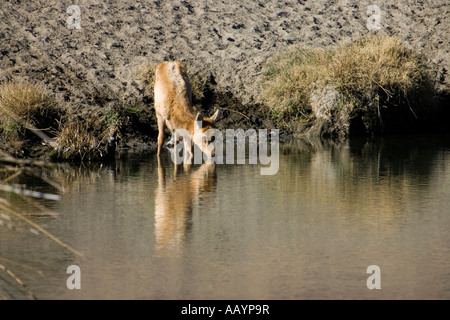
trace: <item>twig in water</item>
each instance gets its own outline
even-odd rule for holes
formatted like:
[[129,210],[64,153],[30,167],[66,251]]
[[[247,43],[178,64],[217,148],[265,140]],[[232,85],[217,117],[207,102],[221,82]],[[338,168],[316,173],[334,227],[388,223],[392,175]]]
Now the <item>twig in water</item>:
[[48,184],[55,188],[59,191],[63,193],[65,192],[65,191],[64,187],[49,178],[44,174],[40,172],[37,172],[37,170],[29,168],[25,168],[26,172],[27,172],[39,178]]
[[17,188],[13,187],[9,185],[0,185],[0,191],[10,192],[24,195],[33,197],[46,199],[49,200],[60,200],[60,196],[55,194],[44,193],[25,189]]
[[28,289],[26,287],[21,280],[21,279],[16,276],[12,271],[7,268],[2,264],[0,264],[0,269],[1,269],[8,275],[18,283],[27,293],[32,299],[36,300],[36,298],[32,292]]
[[24,172],[21,170],[17,170],[15,173],[1,181],[0,183],[5,183],[21,175]]
[[53,235],[49,232],[36,223],[28,219],[21,214],[15,211],[7,206],[1,204],[0,202],[0,206],[11,214],[20,219],[24,221],[30,225],[34,228],[47,236],[63,247],[67,249],[77,255],[81,257],[82,253],[65,243],[55,236]]
[[9,264],[13,264],[23,268],[31,271],[41,276],[43,276],[43,272],[41,270],[33,268],[29,266],[23,264],[19,262],[4,258],[0,257],[0,261],[1,261],[5,262]]

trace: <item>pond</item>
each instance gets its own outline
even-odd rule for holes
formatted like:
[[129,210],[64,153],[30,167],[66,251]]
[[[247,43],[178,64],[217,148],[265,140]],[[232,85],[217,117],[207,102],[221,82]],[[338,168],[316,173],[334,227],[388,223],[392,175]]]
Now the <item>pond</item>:
[[[0,273],[0,297],[18,299],[33,297],[40,299],[450,299],[450,136],[433,136],[386,137],[368,140],[354,139],[339,145],[288,143],[280,145],[278,172],[274,175],[260,175],[260,164],[231,164],[175,166],[166,152],[159,162],[155,154],[131,154],[110,164],[77,165],[59,165],[46,175],[20,174],[1,184],[60,196],[47,199],[37,198],[32,202],[10,190],[0,191]],[[67,267],[79,266],[78,278],[81,289],[69,289]],[[367,272],[368,266],[379,266],[377,281],[382,289],[369,289],[367,283],[372,274]]]

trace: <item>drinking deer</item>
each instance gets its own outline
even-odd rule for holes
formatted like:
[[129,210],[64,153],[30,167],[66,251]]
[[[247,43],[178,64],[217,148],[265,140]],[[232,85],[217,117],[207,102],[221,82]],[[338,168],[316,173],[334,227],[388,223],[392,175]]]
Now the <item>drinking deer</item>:
[[[204,154],[209,158],[214,156],[214,150],[208,147],[211,142],[213,134],[211,129],[215,128],[215,123],[219,115],[219,110],[216,111],[212,117],[205,117],[200,113],[195,114],[192,107],[192,89],[187,75],[182,64],[177,61],[164,61],[158,65],[155,72],[154,95],[154,99],[158,130],[158,145],[157,154],[160,155],[165,138],[165,130],[166,126],[174,135],[177,129],[184,129],[189,132],[191,139],[191,144],[188,146],[186,140],[184,146],[192,153],[193,144],[197,145]],[[177,140],[173,141],[176,145]]]

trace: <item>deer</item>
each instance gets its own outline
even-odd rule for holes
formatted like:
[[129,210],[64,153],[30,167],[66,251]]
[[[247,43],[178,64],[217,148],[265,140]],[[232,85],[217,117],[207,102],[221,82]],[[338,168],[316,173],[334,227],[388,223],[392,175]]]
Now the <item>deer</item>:
[[[215,125],[220,113],[219,109],[210,117],[206,117],[200,112],[195,115],[192,105],[192,88],[187,74],[183,65],[178,61],[163,61],[157,67],[155,72],[154,93],[154,106],[156,114],[158,130],[157,153],[159,158],[165,139],[165,128],[169,129],[172,133],[172,138],[176,137],[176,130],[181,129],[187,130],[190,135],[190,146],[188,141],[184,140],[184,147],[192,153],[192,149],[194,144],[198,146],[203,153],[209,158],[214,157],[214,149],[208,145],[214,141],[214,133],[210,129],[214,129]],[[178,141],[174,139],[175,146]]]

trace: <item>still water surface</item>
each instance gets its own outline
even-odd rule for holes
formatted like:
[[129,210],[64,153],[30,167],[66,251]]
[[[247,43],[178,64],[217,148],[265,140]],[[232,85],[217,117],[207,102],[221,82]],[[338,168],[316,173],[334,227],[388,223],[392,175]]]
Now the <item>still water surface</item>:
[[[41,233],[31,232],[27,224],[18,221],[12,228],[4,214],[0,219],[0,264],[10,269],[38,299],[450,299],[450,141],[449,136],[385,137],[374,141],[354,140],[339,146],[307,146],[297,143],[280,145],[279,172],[272,176],[261,176],[259,165],[195,165],[185,172],[181,166],[174,173],[174,165],[166,154],[159,164],[155,155],[132,156],[104,166],[58,168],[49,177],[64,187],[60,201],[38,200],[58,216],[32,215],[28,217],[64,242],[82,253],[81,258]],[[11,298],[23,298],[24,291],[0,269],[0,283]],[[81,272],[81,290],[69,290],[66,286],[68,265],[79,265]],[[375,264],[381,269],[381,290],[368,290],[366,268]],[[28,183],[26,188],[55,193],[54,189],[36,178],[25,181],[19,179],[16,183]],[[1,197],[20,207],[23,212],[31,211],[16,196],[0,191]]]

